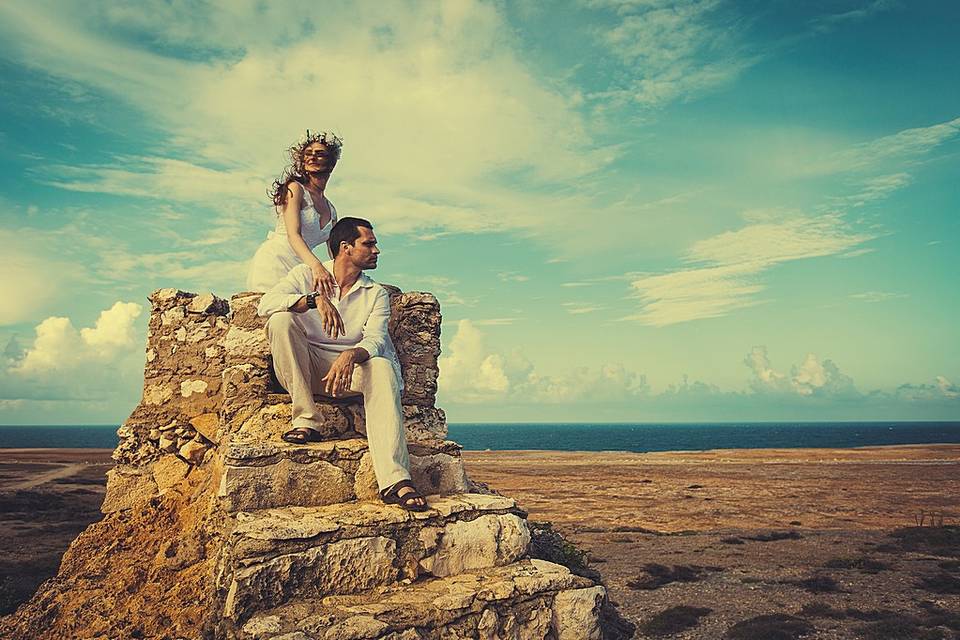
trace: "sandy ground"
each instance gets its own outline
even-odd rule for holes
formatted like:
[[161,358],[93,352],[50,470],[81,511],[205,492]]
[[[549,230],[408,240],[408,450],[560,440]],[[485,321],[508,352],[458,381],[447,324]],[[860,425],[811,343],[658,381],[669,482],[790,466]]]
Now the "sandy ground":
[[[468,475],[518,500],[533,521],[546,522],[588,552],[591,567],[601,571],[612,596],[625,616],[638,626],[637,638],[960,638],[960,527],[954,527],[960,520],[960,444],[847,449],[728,450],[639,454],[614,452],[464,452]],[[80,530],[98,518],[110,450],[16,450],[0,450],[0,614],[10,611],[56,570],[60,555]]]

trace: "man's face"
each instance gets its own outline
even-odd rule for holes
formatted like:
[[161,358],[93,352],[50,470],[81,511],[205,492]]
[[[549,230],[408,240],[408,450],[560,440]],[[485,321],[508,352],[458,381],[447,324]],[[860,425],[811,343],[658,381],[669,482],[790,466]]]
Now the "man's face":
[[378,256],[380,251],[377,245],[377,240],[372,230],[365,227],[358,227],[359,237],[354,241],[353,245],[348,245],[345,249],[354,265],[358,267],[362,270],[373,269],[377,267]]

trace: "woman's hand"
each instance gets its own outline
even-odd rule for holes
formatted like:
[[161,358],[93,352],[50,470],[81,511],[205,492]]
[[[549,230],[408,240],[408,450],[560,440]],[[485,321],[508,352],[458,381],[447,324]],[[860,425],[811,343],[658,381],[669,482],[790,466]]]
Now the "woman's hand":
[[334,294],[335,281],[332,275],[325,269],[321,263],[317,262],[311,266],[313,277],[313,290],[320,292],[324,298],[331,298]]
[[332,304],[329,299],[321,295],[316,297],[317,309],[320,316],[323,330],[330,338],[336,339],[339,336],[345,333],[342,319],[338,311]]

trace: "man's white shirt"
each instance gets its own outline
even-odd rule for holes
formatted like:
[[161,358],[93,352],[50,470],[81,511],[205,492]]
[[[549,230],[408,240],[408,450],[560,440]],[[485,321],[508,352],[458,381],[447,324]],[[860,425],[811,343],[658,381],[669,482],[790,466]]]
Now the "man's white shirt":
[[[324,331],[319,313],[315,308],[296,314],[309,342],[319,348],[334,352],[341,352],[354,347],[361,347],[372,357],[387,357],[392,363],[401,387],[402,379],[399,363],[388,330],[391,309],[389,295],[386,289],[361,272],[354,286],[341,299],[339,287],[335,284],[334,295],[330,301],[340,314],[344,328],[344,334],[334,339]],[[269,316],[277,312],[287,311],[303,296],[313,292],[313,275],[309,265],[300,264],[289,271],[287,275],[262,296],[257,311],[260,316]],[[322,264],[333,275],[334,260],[330,260]]]

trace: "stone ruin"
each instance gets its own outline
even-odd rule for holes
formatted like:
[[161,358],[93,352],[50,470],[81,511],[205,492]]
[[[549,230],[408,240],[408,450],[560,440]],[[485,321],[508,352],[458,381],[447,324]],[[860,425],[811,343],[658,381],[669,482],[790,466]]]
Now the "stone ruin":
[[444,638],[583,640],[602,637],[601,607],[609,607],[603,586],[560,565],[527,556],[530,536],[525,514],[514,501],[469,481],[456,443],[446,440],[445,415],[435,404],[440,346],[440,308],[433,295],[390,289],[392,305],[391,331],[401,363],[405,385],[402,399],[413,480],[428,500],[430,510],[415,514],[380,502],[366,442],[362,400],[323,403],[328,431],[325,442],[295,445],[280,440],[290,421],[289,398],[274,380],[262,319],[255,314],[260,294],[243,293],[226,300],[165,288],[152,293],[143,398],[121,428],[102,510],[105,516],[78,537],[65,554],[58,575],[44,583],[34,598],[0,623],[0,638],[141,638],[253,640],[418,640]]

